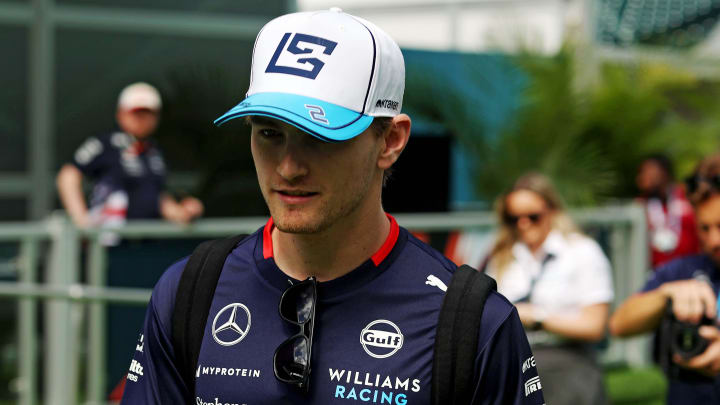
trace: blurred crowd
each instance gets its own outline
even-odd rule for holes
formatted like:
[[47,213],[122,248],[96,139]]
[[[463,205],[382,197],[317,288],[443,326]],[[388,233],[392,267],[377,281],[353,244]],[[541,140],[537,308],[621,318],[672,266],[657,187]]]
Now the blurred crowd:
[[549,178],[537,173],[527,173],[494,203],[499,229],[489,237],[472,232],[451,236],[446,254],[458,263],[470,262],[497,279],[499,291],[516,306],[541,370],[545,400],[551,404],[607,404],[602,372],[596,358],[599,349],[604,347],[609,333],[622,337],[654,332],[653,356],[669,379],[668,404],[720,404],[720,333],[717,328],[717,299],[720,286],[720,155],[712,155],[699,162],[692,175],[681,183],[676,182],[672,161],[664,154],[652,154],[643,159],[636,172],[637,200],[645,208],[648,230],[650,269],[646,284],[611,313],[613,294],[610,263],[598,243],[582,233],[568,216],[562,201]]

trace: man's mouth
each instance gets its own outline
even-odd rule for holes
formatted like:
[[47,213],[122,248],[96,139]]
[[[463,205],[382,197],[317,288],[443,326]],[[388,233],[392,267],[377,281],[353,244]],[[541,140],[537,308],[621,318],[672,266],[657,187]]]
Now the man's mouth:
[[298,190],[276,189],[276,192],[279,198],[279,200],[286,204],[293,205],[298,205],[308,203],[314,200],[319,193],[305,190]]
[[278,193],[285,196],[296,197],[307,197],[312,196],[318,194],[317,192],[304,191],[300,190],[277,190]]

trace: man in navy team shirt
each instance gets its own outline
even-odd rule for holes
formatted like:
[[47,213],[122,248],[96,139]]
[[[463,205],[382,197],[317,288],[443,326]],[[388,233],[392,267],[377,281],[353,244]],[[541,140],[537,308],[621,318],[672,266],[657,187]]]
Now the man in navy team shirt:
[[[88,138],[75,152],[73,160],[62,167],[57,177],[57,187],[63,205],[75,224],[82,228],[93,226],[120,225],[127,219],[147,219],[162,218],[179,223],[186,223],[203,213],[203,204],[194,197],[187,197],[178,202],[165,190],[166,167],[161,152],[150,139],[158,124],[162,104],[159,92],[148,83],[138,82],[125,87],[119,95],[116,116],[119,129],[105,136]],[[95,181],[90,203],[86,205],[82,189],[82,181],[86,176]]]
[[[172,404],[190,401],[195,404],[350,404],[364,402],[376,404],[429,404],[436,326],[445,291],[457,266],[398,226],[394,218],[384,212],[380,200],[385,174],[402,152],[410,136],[411,118],[400,112],[404,87],[404,63],[399,47],[387,34],[365,20],[335,10],[289,14],[271,21],[259,32],[254,49],[250,88],[246,99],[217,120],[217,124],[245,116],[252,128],[250,143],[260,186],[272,216],[265,226],[238,244],[226,260],[210,306],[192,387],[184,383],[172,339],[172,318],[179,281],[187,258],[170,267],[155,287],[127,378],[123,404]],[[513,306],[495,291],[488,297],[482,318],[476,358],[474,404],[543,404],[541,385],[523,327]],[[295,322],[306,325],[309,318],[315,325],[311,340],[279,315],[278,306],[294,290],[316,284],[316,298],[289,310]],[[297,383],[289,380],[310,370],[310,378]]]
[[[610,330],[614,335],[628,336],[658,329],[668,301],[672,300],[672,311],[677,320],[698,324],[702,318],[709,318],[714,325],[701,326],[698,333],[708,341],[708,347],[701,353],[688,359],[672,354],[673,363],[668,392],[668,404],[690,404],[699,405],[720,403],[720,331],[718,327],[717,299],[720,283],[720,155],[713,155],[702,161],[688,185],[688,193],[695,210],[698,234],[704,253],[697,255],[676,259],[660,267],[647,282],[642,291],[632,296],[621,305],[610,320]],[[663,357],[669,353],[658,353]]]

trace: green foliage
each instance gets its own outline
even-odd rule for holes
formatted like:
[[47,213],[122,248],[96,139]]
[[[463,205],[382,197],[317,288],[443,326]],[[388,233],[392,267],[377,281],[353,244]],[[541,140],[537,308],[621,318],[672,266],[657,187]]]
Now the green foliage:
[[666,153],[675,161],[679,177],[687,175],[699,158],[717,149],[720,141],[720,85],[699,80],[691,75],[660,65],[639,64],[630,66],[607,64],[601,67],[597,85],[579,91],[576,85],[576,62],[572,49],[566,48],[553,57],[540,57],[526,53],[513,59],[527,74],[529,78],[521,103],[497,139],[478,135],[482,131],[464,131],[457,134],[476,158],[475,182],[479,196],[489,201],[509,187],[518,176],[530,170],[539,171],[553,178],[560,192],[570,205],[592,205],[614,198],[631,198],[635,192],[634,179],[637,166],[646,154],[659,152]]

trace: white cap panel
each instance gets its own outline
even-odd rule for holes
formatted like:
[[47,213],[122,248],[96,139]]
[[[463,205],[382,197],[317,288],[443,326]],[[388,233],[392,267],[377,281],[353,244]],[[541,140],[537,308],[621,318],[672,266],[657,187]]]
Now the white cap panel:
[[[252,82],[247,95],[268,92],[281,92],[317,98],[358,112],[362,111],[370,84],[375,56],[374,42],[369,30],[349,15],[330,11],[297,13],[283,16],[268,23],[260,33],[255,48],[252,72]],[[335,14],[329,19],[327,14]]]

